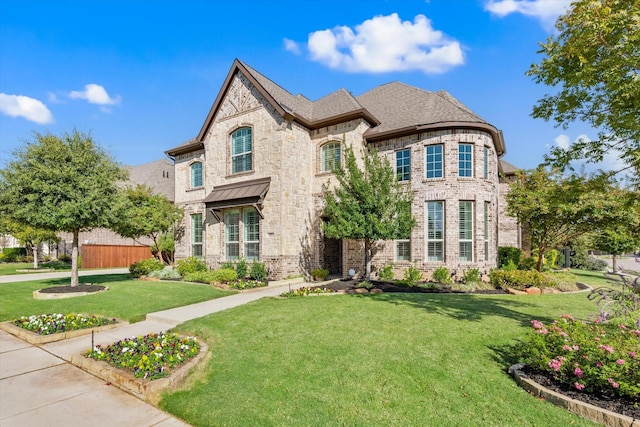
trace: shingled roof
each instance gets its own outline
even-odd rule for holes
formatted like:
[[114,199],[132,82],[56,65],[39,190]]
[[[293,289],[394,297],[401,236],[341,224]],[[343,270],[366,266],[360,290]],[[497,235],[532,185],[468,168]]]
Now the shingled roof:
[[210,126],[232,80],[237,73],[241,73],[246,77],[285,120],[296,121],[311,130],[357,118],[365,119],[371,126],[364,134],[365,140],[369,142],[435,129],[458,128],[466,128],[483,130],[492,134],[499,156],[504,155],[505,149],[501,131],[482,119],[446,91],[431,92],[399,82],[393,82],[379,86],[359,96],[355,97],[345,89],[340,89],[313,102],[300,94],[294,95],[243,62],[236,59],[233,64],[200,132],[194,140],[166,152],[169,156],[203,148],[201,144]]

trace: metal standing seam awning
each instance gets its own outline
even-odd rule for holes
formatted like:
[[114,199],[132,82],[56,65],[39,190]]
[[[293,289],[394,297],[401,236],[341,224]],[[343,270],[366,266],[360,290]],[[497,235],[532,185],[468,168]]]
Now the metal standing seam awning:
[[245,206],[253,206],[257,211],[261,218],[264,218],[261,209],[265,196],[269,189],[271,178],[267,177],[258,179],[229,184],[222,185],[214,187],[212,192],[205,198],[204,202],[206,208],[211,210],[216,219],[220,220],[219,212],[223,209]]

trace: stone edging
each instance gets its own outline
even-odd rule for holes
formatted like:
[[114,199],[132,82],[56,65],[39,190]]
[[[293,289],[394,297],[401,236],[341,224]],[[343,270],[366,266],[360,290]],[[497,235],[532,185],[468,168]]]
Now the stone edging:
[[540,397],[553,404],[564,408],[580,416],[609,427],[640,427],[640,420],[624,415],[613,412],[569,397],[546,388],[529,378],[522,370],[525,365],[521,363],[511,366],[508,370],[509,374],[513,376],[517,384],[535,396]]
[[102,293],[108,290],[108,286],[104,286],[104,289],[98,291],[92,292],[74,292],[52,293],[45,293],[40,290],[33,291],[33,298],[39,300],[60,299],[76,297],[80,296],[93,295]]
[[205,360],[208,353],[208,348],[207,344],[199,340],[200,350],[198,354],[193,358],[181,365],[168,377],[152,380],[148,380],[137,378],[131,372],[121,369],[116,368],[103,361],[99,361],[85,357],[83,354],[71,355],[69,362],[83,370],[137,397],[156,406],[161,397],[161,393],[169,389],[175,389],[184,381],[188,373],[201,362]]
[[129,323],[118,319],[115,323],[101,326],[68,331],[54,334],[44,335],[40,335],[34,332],[15,325],[10,321],[0,323],[0,329],[1,329],[33,345],[40,345],[80,336],[90,334],[92,331],[97,332],[110,329],[121,326],[128,325]]

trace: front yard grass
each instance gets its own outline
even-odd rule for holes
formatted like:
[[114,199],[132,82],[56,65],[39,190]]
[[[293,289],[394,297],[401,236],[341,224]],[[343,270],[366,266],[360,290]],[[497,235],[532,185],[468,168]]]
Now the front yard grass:
[[[7,275],[24,274],[23,272],[17,271],[20,270],[33,269],[33,263],[10,263],[0,262],[0,275]],[[63,271],[71,269],[71,264],[57,261],[53,261],[51,262],[43,262],[39,263],[39,269],[42,269],[44,271],[48,269],[53,269],[57,271]],[[37,273],[39,271],[33,271],[33,273]]]
[[146,314],[148,313],[191,304],[234,294],[236,291],[224,291],[210,286],[171,281],[157,282],[133,280],[130,274],[82,276],[81,283],[92,283],[109,286],[108,291],[91,295],[61,299],[43,300],[35,300],[32,296],[33,291],[47,287],[69,284],[69,278],[6,283],[0,284],[0,321],[13,320],[22,316],[53,313],[82,313],[113,317],[132,322],[144,320]]
[[220,425],[339,425],[358,426],[381,425],[414,426],[431,425],[482,426],[579,426],[596,425],[549,403],[536,399],[520,388],[506,372],[512,360],[507,351],[530,328],[532,319],[550,322],[565,313],[584,319],[598,310],[584,293],[528,296],[493,295],[387,294],[265,299],[187,322],[174,329],[178,333],[197,336],[209,344],[211,355],[208,364],[194,375],[187,389],[165,395],[159,406],[195,426]]

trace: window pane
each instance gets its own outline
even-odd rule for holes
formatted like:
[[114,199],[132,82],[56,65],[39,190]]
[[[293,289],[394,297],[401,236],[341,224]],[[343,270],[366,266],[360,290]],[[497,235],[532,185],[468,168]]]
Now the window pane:
[[406,181],[410,180],[410,150],[404,150],[396,152],[396,173],[398,181]]
[[246,208],[244,211],[244,236],[245,244],[244,257],[249,260],[255,260],[259,259],[259,239],[260,235],[259,230],[259,214],[255,208]]
[[459,230],[460,252],[459,256],[461,261],[473,261],[473,202],[467,201],[461,201],[459,204]]
[[426,147],[426,178],[443,178],[443,149],[442,145],[431,145]]
[[192,214],[191,217],[191,255],[199,258],[202,257],[203,227],[202,214]]
[[202,185],[202,163],[200,162],[196,162],[191,165],[191,188],[203,186]]
[[488,177],[488,148],[486,147],[484,147],[484,179],[487,179]]
[[410,241],[397,241],[396,244],[396,260],[401,261],[410,261],[411,259],[410,246],[411,248]]
[[441,201],[427,202],[427,261],[444,261],[444,202]]
[[226,254],[226,258],[229,260],[236,260],[239,256],[239,242],[240,212],[236,210],[232,211],[225,212],[225,232]]
[[340,143],[329,143],[324,145],[321,149],[321,159],[322,171],[332,171],[338,169],[340,166]]
[[473,145],[469,144],[459,144],[459,177],[473,177],[472,154]]
[[232,173],[237,173],[252,170],[252,132],[251,128],[242,128],[237,130],[232,134],[231,141],[232,167]]

